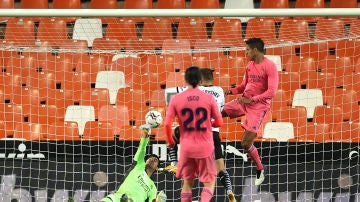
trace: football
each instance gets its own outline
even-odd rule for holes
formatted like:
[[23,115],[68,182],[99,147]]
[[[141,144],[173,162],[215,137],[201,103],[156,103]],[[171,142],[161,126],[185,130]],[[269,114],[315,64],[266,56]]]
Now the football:
[[158,127],[162,124],[163,120],[163,118],[160,112],[155,110],[152,110],[146,113],[148,114],[145,115],[145,119],[146,123],[150,125],[152,128],[156,128]]

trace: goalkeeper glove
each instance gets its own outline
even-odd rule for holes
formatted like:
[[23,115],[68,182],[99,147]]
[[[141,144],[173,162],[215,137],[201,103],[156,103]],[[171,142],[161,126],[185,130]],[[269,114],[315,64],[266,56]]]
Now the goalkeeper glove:
[[164,168],[159,168],[158,171],[160,172],[174,174],[175,176],[177,169],[177,167],[172,165],[169,165]]
[[149,134],[151,133],[151,126],[148,124],[144,124],[140,126],[139,129],[145,131]]
[[167,197],[164,191],[163,190],[161,191],[157,194],[156,201],[157,202],[165,202],[167,198]]

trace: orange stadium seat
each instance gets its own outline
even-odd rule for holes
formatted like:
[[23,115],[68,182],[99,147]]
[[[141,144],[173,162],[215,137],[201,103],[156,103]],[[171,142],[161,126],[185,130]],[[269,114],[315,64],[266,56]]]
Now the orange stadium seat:
[[298,72],[279,72],[279,86],[278,88],[288,92],[292,98],[292,96],[293,92],[297,89],[300,89],[301,87],[300,76]]
[[64,141],[62,140],[69,141],[79,141],[80,139],[77,122],[73,122],[67,121],[66,122],[62,121],[60,121],[53,123],[49,124],[48,131],[47,139],[49,140],[53,140]]
[[161,46],[164,40],[173,38],[172,28],[171,23],[172,23],[170,19],[168,18],[149,18],[144,21],[144,23],[142,31],[142,38],[145,39],[150,39],[154,41],[158,46]]
[[[289,0],[279,0],[275,1],[271,0],[261,0],[260,4],[260,8],[263,9],[278,9],[282,8],[287,9],[289,8]],[[276,17],[273,19],[278,22],[284,20],[288,18],[289,17]]]
[[15,0],[0,0],[0,8],[3,9],[9,9],[7,8],[11,9],[15,8]]
[[33,21],[27,19],[19,18],[15,18],[13,19],[9,19],[6,24],[5,33],[5,40],[7,41],[11,41],[14,45],[29,46],[34,46],[35,44],[35,25]]
[[98,120],[101,121],[112,122],[113,134],[118,135],[122,132],[121,131],[129,127],[130,125],[130,116],[128,107],[124,105],[120,105],[116,104],[117,105],[105,105],[100,108],[99,113]]
[[329,90],[333,88],[334,88],[335,83],[335,79],[334,74],[330,73],[326,73],[311,71],[306,71],[308,72],[304,72],[300,73],[300,77],[301,85],[305,85],[307,89],[316,89],[314,88],[320,89],[325,93]]
[[63,79],[56,85],[60,85],[60,88],[58,89],[65,89],[72,90],[74,93],[74,95],[78,95],[82,92],[84,91],[88,91],[89,92],[91,88],[91,80],[90,75],[86,72],[72,72],[68,73],[65,73]]
[[113,133],[113,127],[111,122],[97,121],[87,121],[85,125],[84,132],[82,136],[82,140],[99,141],[105,141],[114,140],[115,138],[114,134]]
[[315,30],[315,34],[314,37],[319,40],[333,39],[344,38],[345,36],[345,32],[344,23],[342,20],[336,19],[319,19],[317,22]]
[[277,41],[275,31],[275,23],[274,19],[268,18],[253,18],[248,21],[246,29],[246,37],[244,38],[248,39],[254,37],[262,38],[263,39],[265,44],[269,44],[274,43]]
[[317,67],[316,65],[316,61],[314,58],[310,57],[303,57],[295,56],[291,56],[287,58],[287,59],[283,64],[283,69],[288,72],[304,72],[313,71],[315,72]]
[[19,91],[14,92],[14,98],[13,102],[17,104],[26,105],[40,105],[46,103],[47,97],[45,96],[47,95],[40,92],[39,89],[30,87],[23,87],[19,89]]
[[56,87],[55,80],[55,76],[53,73],[37,72],[31,72],[29,75],[29,77],[24,78],[22,78],[26,80],[22,82],[22,86],[37,88],[41,90],[55,89]]
[[5,129],[5,125],[3,121],[1,119],[0,121],[0,140],[2,138],[6,138],[7,137],[6,134]]
[[35,1],[29,0],[21,0],[20,4],[20,8],[23,9],[47,9],[49,8],[49,4],[48,0],[39,0]]
[[242,24],[240,19],[230,19],[218,18],[220,19],[215,19],[214,21],[211,38],[213,40],[218,40],[222,43],[226,44],[226,45],[230,44],[234,46],[243,46],[245,45],[244,40],[242,36]]
[[53,0],[53,3],[52,4],[54,9],[81,9],[81,0],[69,0],[65,1],[61,0]]
[[153,8],[153,0],[125,0],[124,3],[124,9],[149,9]]
[[358,8],[357,0],[349,0],[345,1],[339,0],[330,0],[330,4],[329,7],[332,8]]
[[193,56],[195,57],[199,57],[204,56],[210,60],[214,60],[223,55],[224,55],[223,46],[220,41],[216,40],[208,39],[198,39],[200,40],[196,40],[193,47]]
[[200,68],[209,68],[210,66],[211,59],[207,58],[209,57],[203,56],[197,56],[196,58],[196,56],[192,58],[192,65],[195,66],[199,67]]
[[165,0],[157,0],[157,8],[160,9],[185,9],[186,7],[186,1],[184,0],[171,0],[173,1]]
[[117,9],[117,0],[105,0],[107,1],[101,0],[91,0],[90,4],[90,8],[93,9]]
[[219,1],[220,0],[191,0],[190,3],[190,8],[195,9],[216,9],[220,8]]
[[224,123],[222,127],[222,131],[220,133],[222,142],[223,141],[241,141],[243,137],[244,130],[242,126],[241,122],[238,121],[233,119],[225,118],[224,119]]
[[134,20],[130,19],[118,19],[117,21],[111,22],[107,25],[105,36],[107,38],[113,39],[117,39],[120,41],[126,41],[132,39],[138,39],[137,34],[136,26],[136,22]]
[[210,66],[215,70],[215,74],[219,74],[220,75],[225,74],[229,74],[232,76],[232,80],[235,81],[240,81],[236,83],[242,82],[241,81],[245,73],[245,67],[247,62],[245,58],[241,57],[236,57],[224,55],[222,55],[217,58],[217,60],[212,60]]
[[331,140],[335,142],[360,142],[360,135],[359,137],[360,131],[360,125],[359,123],[351,122],[339,122],[341,123],[336,123],[333,127],[333,131]]
[[325,102],[328,106],[335,107],[340,107],[342,111],[342,114],[338,116],[344,121],[352,121],[354,122],[359,121],[359,107],[358,103],[359,99],[358,93],[354,90],[348,89],[335,88],[325,93]]
[[47,104],[50,105],[55,105],[57,108],[58,113],[59,117],[64,117],[65,111],[67,107],[67,106],[75,104],[74,103],[74,94],[72,90],[70,89],[57,89],[55,90],[49,91],[49,93],[47,94],[52,95],[47,97]]
[[0,120],[4,121],[5,126],[5,130],[6,136],[13,135],[14,133],[15,124],[21,122],[23,122],[24,119],[22,107],[21,105],[13,104],[8,104],[0,103]]
[[[295,7],[295,8],[299,9],[297,8],[325,8],[325,1],[323,0],[296,0]],[[310,22],[316,22],[317,20],[323,18],[321,17],[296,17],[296,19],[304,19]]]
[[30,73],[31,72],[35,72],[36,70],[36,62],[35,58],[31,57],[26,57],[19,55],[14,55],[7,59],[6,64],[5,62],[3,72],[5,72],[20,75],[24,77],[28,76]]
[[332,125],[334,124],[342,121],[342,117],[341,114],[343,113],[340,107],[324,106],[316,106],[314,111],[313,122],[316,123],[326,123]]
[[104,56],[100,54],[96,54],[98,55],[85,55],[79,59],[77,64],[75,68],[76,70],[76,72],[85,72],[89,73],[91,82],[95,82],[96,80],[96,76],[99,71],[104,71],[108,69],[107,58]]
[[[73,50],[75,51],[73,52],[80,51],[86,51],[88,48],[87,41],[85,40],[71,39],[67,39],[69,40],[63,40],[60,44],[60,49]],[[76,55],[75,53],[67,52],[63,54],[66,54],[71,54]],[[59,55],[61,55],[62,54],[60,51]]]
[[165,98],[164,94],[165,96],[165,90],[163,89],[159,90],[155,90],[151,92],[150,105],[152,107],[165,107],[166,105]]
[[179,22],[177,31],[177,35],[176,39],[183,39],[190,40],[190,41],[192,45],[199,39],[208,39],[206,24],[207,22],[199,18],[181,18],[180,22]]
[[95,117],[98,117],[98,113],[101,106],[110,105],[109,90],[105,88],[94,88],[89,91],[91,92],[85,91],[81,92],[80,96],[75,96],[75,101],[79,102],[81,106],[82,105],[90,105],[94,107],[95,113]]
[[156,42],[157,41],[155,41],[151,39],[129,39],[131,40],[126,40],[125,49],[126,51],[130,50],[131,51],[152,51],[156,50],[160,48]]
[[30,107],[30,112],[28,115],[28,119],[27,121],[31,123],[50,124],[56,122],[61,117],[58,117],[57,111],[58,111],[56,106],[54,105],[46,105],[34,106],[34,105]]
[[284,42],[290,41],[294,42],[305,41],[309,41],[309,37],[308,22],[304,20],[296,20],[290,19],[288,20],[283,20],[281,23],[279,33],[279,37],[278,37],[280,41],[286,41]]
[[47,138],[47,125],[32,123],[17,123],[15,129],[13,138],[17,138],[29,140],[33,141],[40,140],[46,140]]
[[355,20],[351,22],[349,32],[349,36],[352,37],[356,37],[360,36],[360,19],[355,19]]
[[272,120],[274,120],[277,122],[290,122],[293,124],[295,137],[299,136],[299,135],[303,134],[304,130],[305,130],[305,126],[307,123],[307,115],[306,108],[302,106],[293,107],[289,106],[286,107],[286,106],[272,111]]
[[37,34],[37,41],[44,42],[48,42],[50,46],[58,46],[63,40],[67,40],[68,39],[67,30],[67,25],[65,21],[60,19],[54,18],[41,18],[40,20],[38,29]]
[[286,106],[291,106],[291,101],[289,93],[287,91],[280,89],[279,88],[271,103],[271,108],[274,110],[279,110],[281,108],[288,107]]
[[119,49],[124,48],[124,44],[121,44],[119,40],[115,39],[103,38],[96,38],[95,40],[94,38],[92,49],[93,51],[102,50],[121,50]]
[[146,61],[143,70],[146,72],[144,73],[159,72],[171,72],[175,71],[174,66],[174,57],[171,55],[163,55],[151,54],[146,57]]
[[[184,74],[181,72],[169,72],[167,73],[166,84],[166,88],[174,87],[179,86],[186,86],[186,84],[184,80]],[[153,105],[151,106],[155,106],[157,105]],[[152,99],[151,101],[153,102]]]
[[126,57],[122,58],[119,58],[116,60],[112,62],[110,70],[113,71],[120,71],[124,72],[125,76],[135,74],[141,74],[142,64],[141,58],[139,57]]
[[309,123],[303,126],[305,128],[305,132],[297,137],[297,141],[304,142],[325,142],[330,141],[330,128],[329,124],[323,123]]
[[190,55],[191,53],[191,41],[187,39],[167,39],[163,41],[162,46],[162,50],[164,54],[168,54],[167,51],[171,52],[169,53],[174,53],[175,51],[173,50],[175,50],[181,53],[178,54],[186,54]]

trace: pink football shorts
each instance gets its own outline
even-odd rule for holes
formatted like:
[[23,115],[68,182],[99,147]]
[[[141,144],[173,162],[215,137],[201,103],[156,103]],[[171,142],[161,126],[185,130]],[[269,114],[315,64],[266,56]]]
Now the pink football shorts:
[[230,118],[234,118],[246,115],[246,119],[242,126],[245,130],[252,132],[257,133],[269,109],[262,104],[254,104],[249,107],[249,105],[242,104],[238,104],[236,99],[233,100],[225,104],[223,109]]
[[180,155],[180,157],[178,165],[178,169],[176,173],[176,177],[178,178],[182,178],[184,180],[193,180],[197,177],[199,176],[199,181],[203,183],[206,183],[211,182],[216,179],[216,175],[217,175],[215,162],[214,155],[204,158],[187,158],[186,156]]

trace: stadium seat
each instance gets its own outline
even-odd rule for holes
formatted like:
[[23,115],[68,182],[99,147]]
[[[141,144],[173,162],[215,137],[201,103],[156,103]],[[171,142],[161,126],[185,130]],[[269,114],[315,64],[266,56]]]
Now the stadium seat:
[[57,107],[54,105],[42,105],[38,106],[34,105],[30,107],[30,112],[28,115],[28,119],[27,121],[31,123],[48,124],[50,124],[56,122],[60,118],[57,113]]
[[45,140],[47,139],[47,125],[43,124],[29,123],[23,123],[19,122],[21,123],[17,123],[15,129],[13,138],[19,139],[23,139],[32,141]]
[[242,82],[241,81],[245,73],[245,67],[247,62],[246,58],[242,57],[236,57],[224,55],[218,57],[217,60],[212,60],[210,65],[215,71],[215,73],[217,73],[221,75],[224,74],[228,74],[232,75],[232,80],[238,81],[240,81],[236,83]]
[[59,121],[57,122],[56,122],[49,124],[48,128],[48,132],[47,139],[51,141],[55,140],[56,141],[79,141],[80,139],[77,122],[65,121]]
[[210,66],[211,59],[207,58],[209,57],[203,56],[197,56],[196,58],[196,56],[192,58],[192,65],[195,66],[199,67],[200,68],[209,68]]
[[209,59],[210,60],[215,60],[219,57],[223,55],[224,55],[223,45],[222,44],[219,40],[205,39],[198,39],[200,40],[196,40],[193,47],[193,56],[196,57],[205,57]]
[[20,8],[23,9],[47,9],[49,8],[49,4],[48,0],[39,0],[35,1],[29,0],[21,0],[20,4]]
[[85,123],[84,133],[82,136],[82,140],[99,141],[110,141],[115,139],[115,137],[113,133],[113,127],[111,122],[99,121],[89,121]]
[[170,1],[166,0],[157,0],[157,8],[160,9],[185,9],[186,7],[186,1],[184,0],[174,0]]
[[125,47],[125,45],[121,43],[120,42],[120,41],[116,39],[102,38],[95,38],[93,42],[92,51],[94,52],[98,51],[115,50],[120,50]]
[[88,47],[92,47],[93,41],[96,38],[101,38],[103,37],[102,28],[102,24],[101,19],[95,18],[81,18],[83,19],[78,19],[75,21],[73,33],[72,38],[78,40],[87,40],[88,44]]
[[81,0],[69,0],[65,1],[61,0],[53,0],[53,3],[52,4],[54,9],[81,9]]
[[289,0],[280,0],[276,1],[270,0],[261,0],[260,4],[260,8],[277,8],[275,9],[281,8],[285,8],[283,9],[289,8]]
[[11,9],[15,8],[15,0],[0,0],[0,8],[3,9]]
[[246,36],[245,38],[247,39],[255,37],[262,38],[265,44],[269,44],[274,43],[277,41],[275,31],[275,23],[274,19],[268,18],[253,18],[248,21],[246,29]]
[[136,26],[136,22],[132,19],[119,19],[117,20],[112,22],[107,25],[105,37],[108,38],[113,39],[117,39],[121,42],[122,41],[133,40],[138,39],[137,34]]
[[7,21],[5,31],[5,35],[4,37],[6,41],[10,41],[12,44],[22,46],[28,46],[32,47],[35,46],[35,25],[33,21],[27,19],[19,18],[12,18]]
[[224,141],[228,142],[231,141],[241,141],[243,137],[244,130],[241,125],[242,125],[240,121],[239,123],[237,120],[226,118],[224,118],[224,123],[222,127],[222,130],[220,134],[221,136],[221,140]]
[[104,56],[100,54],[95,54],[97,55],[84,55],[83,57],[79,58],[77,65],[76,63],[75,71],[78,72],[87,72],[90,76],[90,80],[93,82],[95,82],[96,78],[98,72],[107,70],[108,69],[107,58]]
[[5,130],[6,136],[12,136],[14,133],[14,131],[16,123],[24,122],[23,121],[24,119],[22,107],[21,105],[14,104],[10,104],[0,103],[0,120],[4,121],[5,126]]
[[118,135],[120,135],[121,131],[130,126],[130,119],[129,110],[127,106],[123,105],[105,105],[100,108],[99,113],[98,120],[100,121],[104,121],[111,122],[112,124],[113,134]]
[[329,8],[358,8],[357,0],[349,0],[345,1],[339,0],[330,0],[330,3]]
[[73,121],[78,123],[79,134],[82,135],[83,135],[85,124],[88,121],[95,121],[95,111],[93,106],[87,106],[75,105],[71,105],[67,107],[65,114],[64,121]]
[[199,18],[181,18],[181,19],[178,25],[177,34],[176,39],[183,39],[190,40],[190,41],[192,45],[197,41],[195,40],[204,39],[208,39],[206,24],[207,22]]
[[[167,73],[166,84],[166,88],[174,87],[179,86],[186,86],[186,84],[184,78],[184,74],[181,72],[169,72]],[[152,99],[151,102],[153,102]],[[157,105],[152,105],[155,106]]]
[[190,3],[190,8],[195,9],[218,9],[220,5],[219,4],[219,0],[205,0],[207,1],[201,0],[191,0]]
[[8,137],[6,135],[5,129],[5,126],[4,121],[0,120],[0,139]]
[[153,40],[156,45],[160,47],[163,43],[164,40],[173,38],[172,25],[172,21],[168,18],[163,18],[165,17],[161,18],[149,18],[144,21],[144,23],[142,31],[142,39],[149,39]]
[[158,45],[154,40],[150,39],[143,39],[139,38],[141,39],[126,40],[125,45],[125,50],[130,52],[147,51],[157,51],[162,47],[159,47],[159,43]]
[[285,107],[290,106],[291,106],[291,102],[289,93],[287,91],[280,89],[279,88],[271,103],[271,109],[274,110],[278,110]]
[[281,21],[281,22],[278,39],[283,42],[297,42],[295,43],[302,41],[309,41],[309,37],[308,22],[304,20],[300,20],[288,19],[290,20],[285,20]]
[[30,72],[36,72],[36,62],[35,58],[31,57],[28,57],[20,55],[12,55],[5,61],[4,68],[1,70],[4,72],[10,73],[22,76],[23,77],[29,76]]
[[84,91],[85,92],[81,92],[80,96],[75,96],[75,101],[78,101],[80,105],[88,106],[92,106],[94,107],[95,117],[96,119],[98,116],[98,112],[102,105],[103,106],[108,105],[110,104],[109,91],[107,88],[92,88],[90,92]]
[[60,76],[65,76],[57,84],[60,88],[57,89],[66,89],[71,90],[77,95],[84,91],[90,91],[92,84],[90,79],[91,79],[90,75],[86,72],[72,72],[68,73],[64,73]]
[[211,38],[213,41],[218,40],[225,44],[231,44],[235,46],[244,46],[244,40],[242,36],[242,23],[240,19],[220,18],[219,19],[215,19],[214,21]]
[[171,72],[175,71],[174,66],[174,57],[171,55],[165,55],[167,54],[161,55],[155,54],[151,54],[146,57],[146,61],[144,67],[143,66],[144,73],[159,72]]
[[360,136],[359,138],[360,130],[360,124],[356,122],[338,122],[340,123],[336,123],[333,127],[333,131],[331,140],[334,142],[352,142],[356,143],[360,142]]
[[344,23],[342,20],[336,19],[319,19],[316,25],[314,38],[320,40],[328,40],[333,39],[344,38],[345,36],[345,32]]
[[125,0],[124,3],[124,9],[149,9],[153,8],[153,0]]
[[28,77],[23,78],[22,86],[27,87],[37,88],[41,90],[56,89],[55,76],[53,73],[37,72],[31,72]]
[[110,104],[115,104],[116,100],[116,96],[119,88],[124,88],[126,87],[124,73],[120,71],[99,71],[96,78],[95,88],[106,88],[109,90],[109,94]]
[[309,123],[303,126],[305,129],[305,133],[297,137],[297,141],[302,142],[327,142],[331,140],[330,137],[330,128],[329,124],[323,123]]
[[317,69],[316,62],[315,58],[309,57],[291,56],[290,57],[286,57],[288,58],[283,62],[283,70],[289,72],[307,72],[314,71],[314,73]]
[[301,87],[300,80],[300,76],[298,72],[279,72],[279,84],[278,88],[283,90],[289,93],[291,98],[292,98],[293,93],[296,89],[300,89]]
[[281,142],[285,142],[295,137],[294,134],[294,127],[292,123],[290,122],[270,122],[266,123],[262,137],[266,139],[267,138],[274,138],[278,141]]
[[314,114],[312,122],[317,123],[326,123],[330,125],[332,125],[334,124],[342,121],[342,114],[343,112],[341,108],[340,107],[332,106],[316,106],[314,112]]
[[293,99],[292,104],[292,106],[302,106],[306,107],[307,113],[307,117],[308,119],[313,118],[314,112],[316,106],[322,106],[324,102],[323,101],[323,94],[321,90],[319,89],[298,89],[296,90],[295,90]]
[[165,95],[164,97],[165,93],[165,90],[163,89],[159,90],[155,90],[151,92],[150,105],[152,107],[164,107],[166,106]]
[[38,90],[40,89],[29,87],[21,87],[23,88],[18,88],[17,90],[12,93],[14,93],[13,100],[14,103],[24,105],[40,105],[45,103],[46,104],[47,97]]
[[[224,9],[254,9],[254,1],[252,0],[240,0],[242,1],[236,0],[225,0]],[[255,17],[241,17],[237,19],[239,19],[243,22],[248,22],[248,20],[253,18]]]
[[359,121],[359,107],[358,103],[359,101],[359,97],[357,91],[350,89],[338,88],[334,88],[326,93],[325,96],[325,102],[327,106],[334,107],[339,107],[342,111],[341,115],[337,115],[344,121],[351,121],[355,122]]
[[68,39],[67,32],[67,25],[65,21],[60,19],[54,18],[41,18],[40,20],[38,29],[37,34],[37,43],[46,42],[51,46],[59,46],[62,41]]
[[141,58],[136,56],[137,57],[128,56],[130,57],[126,57],[118,58],[114,61],[112,63],[110,69],[112,71],[121,71],[124,73],[125,77],[128,75],[137,74],[141,74],[142,65]]
[[[63,40],[60,44],[60,49],[59,56],[68,54],[77,55],[76,53],[82,52],[81,54],[88,50],[88,44],[87,40],[69,39],[67,40]],[[63,51],[65,50],[68,52],[60,52]],[[69,52],[69,50],[71,50],[74,52]]]
[[[325,8],[325,1],[323,0],[296,0],[295,7],[295,8],[299,9],[304,8]],[[308,21],[309,22],[316,22],[317,20],[323,18],[321,17],[296,17],[296,19],[303,19]]]
[[49,92],[49,95],[47,99],[47,104],[50,105],[54,105],[57,107],[59,115],[59,119],[61,117],[64,117],[60,115],[65,115],[66,108],[69,106],[74,104],[74,98],[73,91],[69,89],[57,89]]
[[143,135],[143,131],[140,130],[140,129],[132,127],[130,127],[125,129],[124,129],[119,136],[119,140],[132,141],[140,141],[140,139],[141,139]]
[[305,85],[307,89],[320,89],[325,93],[331,89],[334,88],[335,83],[335,79],[334,74],[330,73],[326,73],[311,71],[307,71],[309,72],[304,72],[300,73],[300,82],[303,87]]
[[107,1],[101,0],[91,0],[90,5],[90,9],[117,9],[117,0],[105,0]]
[[191,54],[191,41],[187,39],[167,39],[163,41],[162,46],[162,50],[163,54],[172,54],[176,52],[177,53]]
[[303,133],[305,128],[305,126],[307,123],[307,115],[306,108],[302,106],[293,107],[291,106],[287,106],[277,109],[272,109],[272,121],[281,122],[289,122],[293,123],[295,135],[297,136]]
[[150,72],[152,73],[147,73],[141,76],[141,81],[143,85],[141,89],[144,90],[149,91],[161,89],[165,86],[167,73],[166,72],[156,73]]

